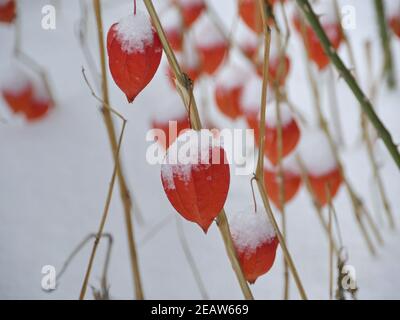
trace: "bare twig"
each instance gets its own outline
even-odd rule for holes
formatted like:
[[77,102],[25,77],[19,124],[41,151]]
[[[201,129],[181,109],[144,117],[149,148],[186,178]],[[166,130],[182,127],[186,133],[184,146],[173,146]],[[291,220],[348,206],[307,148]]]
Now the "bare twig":
[[[144,298],[140,274],[134,235],[134,228],[131,215],[132,209],[132,201],[123,172],[118,155],[118,144],[115,133],[115,129],[110,110],[106,108],[103,108],[103,116],[111,146],[114,160],[118,165],[116,165],[116,173],[118,176],[118,180],[120,189],[120,193],[124,210],[125,223],[130,255],[130,259],[134,283],[135,295],[138,300],[140,300]],[[109,104],[109,99],[106,69],[106,62],[105,49],[103,35],[103,26],[100,0],[93,0],[93,5],[95,13],[97,26],[97,37],[98,37],[101,66],[102,83],[101,83],[103,99],[104,103]]]

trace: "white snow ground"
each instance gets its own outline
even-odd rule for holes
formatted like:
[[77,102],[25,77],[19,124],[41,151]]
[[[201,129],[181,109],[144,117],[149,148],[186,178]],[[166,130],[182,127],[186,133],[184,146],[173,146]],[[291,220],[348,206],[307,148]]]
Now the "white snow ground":
[[[39,0],[31,1],[21,0],[23,49],[48,70],[55,90],[58,106],[46,119],[34,124],[27,124],[9,115],[3,101],[0,101],[0,113],[9,120],[0,127],[0,299],[77,299],[89,255],[89,246],[81,252],[71,265],[55,291],[48,293],[41,290],[42,266],[53,265],[59,270],[67,255],[87,234],[97,230],[113,166],[105,128],[96,103],[85,85],[80,71],[85,62],[74,33],[80,13],[78,1],[53,1],[57,7],[57,30],[48,32],[41,28],[41,7],[51,1]],[[145,157],[147,145],[145,136],[150,124],[151,114],[170,92],[164,64],[159,70],[154,80],[132,105],[128,105],[124,96],[110,79],[111,103],[129,119],[122,154],[127,179],[144,219],[144,224],[136,224],[139,257],[143,283],[146,298],[174,299],[201,298],[179,242],[175,222],[177,215],[164,194],[160,179],[160,167],[148,165]],[[400,231],[392,232],[382,220],[383,210],[373,210],[386,243],[374,259],[367,251],[354,220],[347,195],[342,188],[335,201],[345,242],[350,254],[350,264],[356,268],[360,299],[398,299],[400,288]],[[288,227],[288,243],[309,299],[326,299],[328,295],[328,245],[306,192],[303,188],[297,198],[287,207]],[[184,229],[210,298],[242,299],[241,292],[227,258],[216,225],[212,226],[206,237],[196,225],[183,221]],[[343,154],[347,172],[357,190],[372,211],[376,191],[364,148],[358,145],[358,106],[345,84],[339,80],[338,85],[341,113],[348,149]],[[115,237],[109,276],[112,298],[131,299],[133,291],[123,217],[119,196],[116,191],[105,230]],[[356,50],[358,68],[365,80],[366,68],[362,44],[366,37],[373,40],[375,70],[380,62],[379,46],[371,3],[363,0],[341,0],[342,5],[349,4],[355,6],[357,15],[357,29],[349,31]],[[289,81],[291,97],[306,114],[312,110],[300,43],[294,34],[289,51],[294,62]],[[385,184],[399,229],[400,225],[400,174],[383,146],[378,145],[378,152]],[[259,279],[252,289],[256,299],[282,299],[283,280],[282,256],[279,248],[277,259],[272,271]],[[393,132],[396,142],[400,142],[399,110],[400,90],[394,94],[382,93],[378,104],[379,112]],[[233,177],[226,208],[228,213],[248,207],[251,200],[249,177]],[[132,1],[112,0],[103,5],[105,29],[132,9]],[[0,26],[0,70],[9,64],[13,43],[13,28]],[[234,0],[209,1],[222,16],[228,28],[235,13]],[[100,246],[90,283],[98,288],[104,254],[104,243]],[[166,217],[170,217],[164,228],[145,244],[141,240],[152,227]],[[93,53],[97,57],[96,37],[92,16],[90,43]],[[234,126],[221,116],[216,115],[220,126]],[[400,51],[400,41],[396,40],[393,48],[397,58]],[[299,298],[293,282],[291,283],[291,298]]]

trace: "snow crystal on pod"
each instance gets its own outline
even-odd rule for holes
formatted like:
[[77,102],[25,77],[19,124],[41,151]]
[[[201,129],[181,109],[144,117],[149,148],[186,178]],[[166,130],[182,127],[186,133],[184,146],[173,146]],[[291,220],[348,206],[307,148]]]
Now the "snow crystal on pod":
[[167,30],[181,30],[183,23],[181,14],[178,8],[174,7],[170,9],[162,16],[162,24],[164,29]]
[[249,72],[243,68],[237,65],[232,63],[227,63],[219,72],[216,78],[216,84],[217,86],[228,90],[234,88],[242,86],[246,81],[248,77]]
[[303,161],[308,173],[315,176],[320,176],[328,173],[336,168],[337,168],[337,163],[330,147],[329,142],[327,138],[324,133],[320,130],[312,129],[314,130],[302,130],[302,138],[299,143],[298,150],[300,156]]
[[194,34],[196,43],[201,47],[211,47],[225,43],[225,39],[223,35],[222,35],[220,31],[205,13],[194,25]]
[[[207,130],[202,130],[198,131],[192,130],[187,130],[179,136],[176,140],[168,149],[161,167],[161,172],[162,178],[167,184],[167,188],[171,190],[175,189],[174,178],[177,178],[182,181],[188,183],[190,179],[192,170],[197,170],[198,165],[211,165],[210,160],[213,161],[213,155],[211,152],[212,148],[221,146],[220,141],[214,137],[211,131]],[[219,155],[215,155],[219,161]]]
[[144,48],[147,46],[152,45],[154,38],[152,26],[151,22],[148,16],[141,11],[137,11],[136,14],[132,14],[127,16],[119,21],[115,28],[117,35],[117,39],[121,42],[122,48],[126,53],[130,54],[134,52],[144,52]]
[[24,90],[31,85],[31,79],[21,68],[13,64],[7,68],[2,73],[0,82],[1,84],[0,86],[2,90],[6,91],[13,94],[17,94]]
[[230,228],[235,246],[241,252],[245,251],[250,253],[255,251],[258,247],[267,242],[271,242],[276,235],[273,227],[265,211],[260,209],[256,212],[254,212],[254,208],[250,207],[247,210],[238,212],[232,215],[229,221]]

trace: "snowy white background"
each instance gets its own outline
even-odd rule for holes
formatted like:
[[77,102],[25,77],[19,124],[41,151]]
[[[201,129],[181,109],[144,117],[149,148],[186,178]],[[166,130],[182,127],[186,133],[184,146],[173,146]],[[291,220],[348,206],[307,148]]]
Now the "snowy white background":
[[[74,260],[55,291],[48,293],[41,290],[42,265],[54,265],[58,270],[69,253],[85,236],[97,230],[112,170],[113,164],[105,128],[96,104],[82,80],[81,67],[85,62],[74,33],[80,13],[79,1],[55,1],[57,10],[57,30],[48,32],[41,28],[41,7],[51,1],[34,1],[20,0],[23,49],[46,68],[51,78],[58,104],[56,109],[41,122],[27,124],[9,114],[4,102],[0,99],[0,113],[8,121],[0,126],[0,298],[77,299],[89,255],[89,245]],[[164,194],[160,180],[160,167],[147,164],[145,156],[148,145],[145,138],[154,110],[162,106],[171,94],[163,63],[153,81],[132,105],[128,105],[125,97],[110,80],[111,104],[127,117],[128,125],[122,152],[123,163],[130,189],[145,222],[136,224],[136,236],[145,298],[201,298],[177,236],[175,220],[177,215]],[[380,206],[373,212],[386,242],[374,259],[368,252],[355,223],[347,195],[342,188],[335,201],[345,242],[350,254],[350,264],[356,267],[360,298],[399,299],[400,283],[400,231],[392,232],[382,220],[383,213]],[[328,295],[328,245],[306,191],[303,189],[287,209],[288,225],[288,245],[310,299],[326,299]],[[229,263],[217,227],[213,225],[206,237],[196,225],[183,221],[184,229],[210,298],[243,298]],[[358,105],[342,81],[338,81],[339,99],[347,146],[343,156],[348,174],[355,187],[372,211],[376,191],[364,148],[358,142]],[[133,297],[133,291],[123,216],[118,190],[114,196],[105,230],[115,236],[109,275],[111,297],[129,299]],[[362,42],[372,39],[375,67],[381,62],[379,41],[371,1],[359,0],[341,0],[341,5],[350,4],[356,7],[357,29],[348,32],[354,45],[359,70],[364,80],[367,74]],[[297,35],[293,35],[289,49],[293,64],[289,80],[289,94],[302,111],[309,115],[312,108],[300,44]],[[400,228],[400,174],[385,149],[379,144],[377,150],[384,180],[397,223]],[[282,256],[279,248],[276,263],[269,273],[259,279],[252,289],[256,299],[281,299],[283,285]],[[400,142],[399,109],[400,91],[389,93],[383,90],[377,105],[380,114],[393,133],[396,142]],[[233,177],[226,208],[228,213],[251,205],[249,177]],[[105,29],[132,10],[132,1],[105,1],[103,9]],[[0,71],[11,62],[15,29],[0,25]],[[228,29],[236,12],[235,0],[208,1],[223,18]],[[105,251],[102,243],[89,284],[99,287],[99,279]],[[97,48],[94,18],[90,15],[90,46],[97,59]],[[142,239],[159,221],[168,221],[151,240],[144,243]],[[399,58],[400,41],[394,39],[394,57]],[[224,127],[228,122],[220,115],[216,115],[219,124]],[[291,298],[298,298],[296,287],[291,283]],[[155,3],[162,8],[163,0]],[[343,47],[340,54],[346,59]]]

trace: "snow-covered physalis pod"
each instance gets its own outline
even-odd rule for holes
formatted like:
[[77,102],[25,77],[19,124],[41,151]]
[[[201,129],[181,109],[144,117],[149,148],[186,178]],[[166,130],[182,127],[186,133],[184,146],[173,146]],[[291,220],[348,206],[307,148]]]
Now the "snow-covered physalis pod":
[[[293,18],[293,23],[295,28],[302,37],[306,47],[308,56],[317,66],[321,70],[325,69],[329,64],[330,60],[326,54],[317,35],[311,27],[304,21],[302,22],[298,14],[295,14]],[[320,22],[332,45],[336,51],[339,47],[343,40],[343,36],[341,31],[340,22],[337,20],[331,3],[327,1],[321,1],[316,4],[314,9],[320,16]]]
[[215,98],[216,104],[219,109],[224,115],[233,120],[235,120],[242,115],[240,104],[240,100],[241,96],[247,77],[248,73],[242,68],[234,64],[228,63],[221,70],[218,74],[216,78],[215,93]]
[[389,24],[392,30],[395,34],[396,36],[400,38],[400,13],[396,15],[393,15],[389,20]]
[[186,28],[188,28],[192,26],[192,25],[198,18],[203,12],[206,8],[204,0],[175,0],[179,7],[182,15],[183,17],[183,21]]
[[[262,32],[262,17],[260,13],[258,0],[238,0],[238,11],[240,17],[247,26],[255,32],[258,33]],[[264,0],[265,3],[272,7],[278,0]],[[268,23],[271,27],[273,23],[271,19]]]
[[[285,54],[281,55],[281,53],[279,49],[276,45],[277,42],[272,40],[276,40],[276,36],[273,34],[271,41],[270,56],[269,65],[269,69],[268,69],[270,81],[269,83],[273,86],[277,85],[280,86],[284,85],[289,74],[291,65],[290,58]],[[257,68],[257,72],[261,77],[263,76],[264,62],[264,46],[262,46],[259,51],[258,54]]]
[[210,130],[193,131],[195,130],[188,130],[177,138],[175,142],[168,148],[166,156],[161,168],[161,178],[164,189],[169,200],[175,209],[186,219],[196,223],[206,232],[213,221],[218,215],[223,208],[227,197],[230,183],[230,171],[225,152],[213,135]]
[[33,93],[33,85],[32,81],[28,75],[22,70],[16,66],[12,66],[2,75],[1,86],[1,92],[3,97],[11,111],[15,113],[19,113],[24,112],[29,105],[30,105]]
[[[280,106],[280,111],[282,131],[282,157],[288,156],[296,147],[300,139],[301,134],[300,129],[287,104],[281,101]],[[265,133],[265,155],[273,165],[277,164],[279,159],[278,136],[277,105],[275,101],[271,101],[267,106]],[[259,115],[256,121],[253,119],[250,124],[255,126],[250,128],[254,129],[255,138],[258,145],[259,141]]]
[[125,94],[130,104],[135,98],[148,84],[154,76],[159,66],[162,54],[162,48],[160,40],[148,16],[138,10],[136,14],[132,14],[124,18],[120,21],[112,25],[107,36],[107,48],[109,60],[109,65],[112,76],[116,84]]
[[207,15],[203,15],[196,23],[194,26],[194,30],[196,46],[199,55],[201,67],[203,72],[209,75],[213,75],[222,63],[228,51],[228,44],[226,40],[219,30],[210,19]]
[[183,23],[181,14],[178,8],[173,7],[167,11],[162,17],[162,25],[166,34],[168,40],[171,46],[174,51],[179,52],[182,50],[183,42],[183,34],[184,32],[183,27]]
[[229,219],[229,223],[235,248],[240,265],[247,281],[252,284],[261,276],[269,271],[274,264],[277,247],[279,242],[277,238],[273,227],[267,216],[266,212],[262,210],[255,212],[253,208],[249,208],[248,210],[236,213]]
[[262,80],[258,76],[254,76],[249,79],[244,87],[243,93],[242,93],[240,101],[240,105],[241,111],[247,122],[248,127],[254,130],[259,124],[258,117],[260,110],[260,100],[262,89]]
[[33,93],[30,102],[25,111],[25,116],[28,121],[33,121],[38,120],[44,117],[54,105],[54,103],[45,85],[40,81],[36,81],[33,86]]
[[238,27],[237,43],[243,52],[248,58],[252,60],[256,58],[257,56],[257,50],[259,46],[259,40],[257,34],[256,34],[245,25],[241,23]]
[[15,0],[0,0],[0,22],[9,24],[13,22],[16,16],[16,5]]
[[[264,181],[265,185],[268,195],[269,199],[273,202],[276,207],[281,210],[280,187],[280,182],[279,170],[276,168],[264,166]],[[289,170],[284,168],[283,171],[284,204],[290,202],[296,195],[300,189],[301,183],[301,177],[297,174]]]
[[298,149],[300,157],[301,157],[306,168],[311,187],[315,197],[319,204],[322,206],[326,205],[328,201],[327,194],[327,188],[329,188],[330,197],[333,199],[338,192],[343,181],[338,165],[333,154],[328,140],[321,130],[313,130],[309,129],[303,135]]
[[174,92],[174,98],[166,104],[160,104],[153,116],[152,121],[152,129],[159,129],[163,131],[164,136],[158,136],[157,142],[166,150],[176,139],[182,132],[183,130],[191,128],[190,126],[187,112],[181,100],[176,92]]

